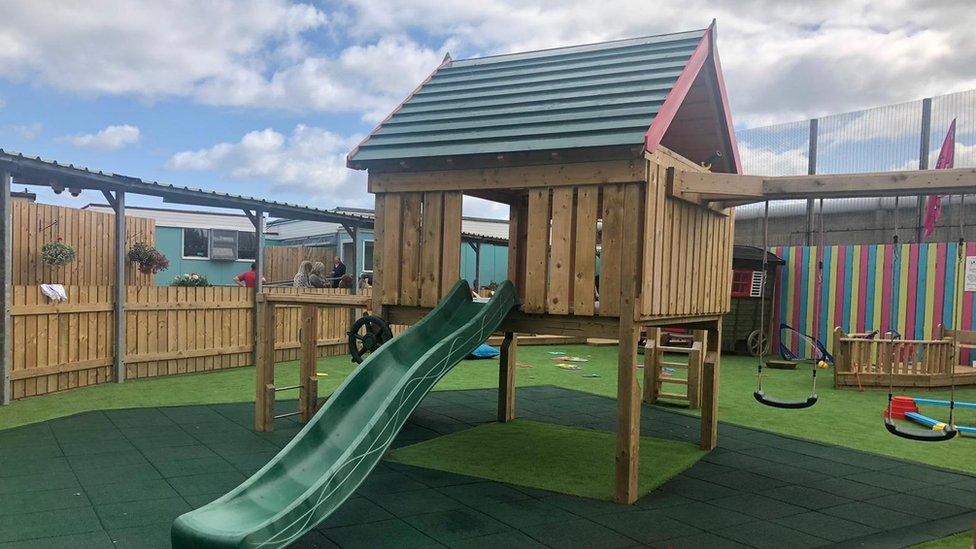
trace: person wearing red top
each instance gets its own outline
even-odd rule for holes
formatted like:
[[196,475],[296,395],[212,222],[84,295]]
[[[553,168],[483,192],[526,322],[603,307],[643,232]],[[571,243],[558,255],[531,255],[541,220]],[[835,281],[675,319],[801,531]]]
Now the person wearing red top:
[[[257,265],[256,262],[252,263],[250,271],[245,272],[235,276],[233,280],[238,286],[252,288],[256,287],[257,269]],[[266,278],[262,277],[262,282],[266,282]]]

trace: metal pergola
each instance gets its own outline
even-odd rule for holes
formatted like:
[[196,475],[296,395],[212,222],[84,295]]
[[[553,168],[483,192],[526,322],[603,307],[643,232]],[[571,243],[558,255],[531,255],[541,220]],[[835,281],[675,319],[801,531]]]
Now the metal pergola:
[[[372,228],[373,220],[369,217],[279,202],[142,180],[138,178],[87,169],[7,152],[0,149],[0,240],[2,247],[0,254],[0,280],[4,289],[0,296],[0,401],[0,406],[10,402],[11,350],[11,283],[12,279],[11,188],[13,184],[48,187],[58,192],[67,191],[75,195],[84,190],[101,191],[115,212],[115,254],[114,337],[115,349],[113,363],[115,381],[121,383],[125,378],[124,347],[125,325],[125,216],[127,195],[156,196],[169,203],[242,210],[254,225],[258,241],[256,264],[258,273],[263,273],[266,216],[340,224],[357,243],[359,228]],[[258,275],[255,291],[260,294],[263,284]],[[357,246],[353,246],[352,265],[356,265]],[[359,280],[354,280],[354,293]]]

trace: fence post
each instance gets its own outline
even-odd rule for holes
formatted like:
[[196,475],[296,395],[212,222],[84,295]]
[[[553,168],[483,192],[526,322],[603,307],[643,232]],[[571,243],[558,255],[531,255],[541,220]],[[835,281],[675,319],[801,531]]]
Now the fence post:
[[115,212],[115,263],[114,336],[114,355],[113,362],[115,379],[116,383],[123,383],[125,379],[125,355],[126,343],[125,336],[126,332],[125,323],[126,277],[125,269],[126,265],[126,250],[125,193],[119,189],[114,196],[113,208]]
[[10,192],[12,181],[10,172],[2,172],[0,176],[0,243],[2,247],[0,251],[0,282],[3,286],[0,296],[0,405],[5,405],[9,403],[11,398],[11,383],[10,379],[11,369],[11,328],[10,303],[12,295],[11,288],[12,235],[11,230],[12,213]]
[[[929,169],[928,161],[930,150],[931,116],[932,98],[925,98],[922,102],[921,125],[919,161],[919,170],[924,170]],[[923,236],[923,226],[925,211],[926,198],[919,196],[917,199],[916,225],[915,229],[916,242],[922,242]]]
[[317,368],[318,316],[318,306],[314,304],[304,304],[302,308],[302,319],[300,335],[301,352],[300,363],[300,390],[299,405],[300,419],[302,423],[307,423],[316,412],[317,402]]
[[[809,126],[808,149],[808,175],[813,175],[817,173],[817,157],[818,135],[818,127],[819,119],[809,119]],[[805,246],[812,246],[812,235],[814,227],[814,199],[807,199],[806,208]]]

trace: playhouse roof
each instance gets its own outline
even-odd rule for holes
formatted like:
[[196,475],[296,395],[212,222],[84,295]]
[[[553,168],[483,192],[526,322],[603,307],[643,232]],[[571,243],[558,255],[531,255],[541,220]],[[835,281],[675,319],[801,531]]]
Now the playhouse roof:
[[383,161],[603,147],[643,147],[651,151],[660,143],[695,161],[705,161],[717,151],[724,157],[713,166],[716,171],[738,171],[738,157],[714,40],[714,26],[702,30],[472,59],[446,60],[348,156],[349,167],[362,169]]

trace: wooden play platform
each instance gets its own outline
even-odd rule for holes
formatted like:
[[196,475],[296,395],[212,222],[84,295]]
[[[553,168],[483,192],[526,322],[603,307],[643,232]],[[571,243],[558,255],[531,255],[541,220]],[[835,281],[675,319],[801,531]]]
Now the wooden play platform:
[[888,339],[884,336],[864,334],[846,334],[838,327],[834,334],[834,356],[835,360],[834,381],[836,387],[887,387],[890,379],[892,386],[922,388],[949,387],[954,383],[959,386],[976,385],[976,367],[954,363],[962,350],[972,348],[976,343],[976,332],[940,328],[943,338],[924,340]]

